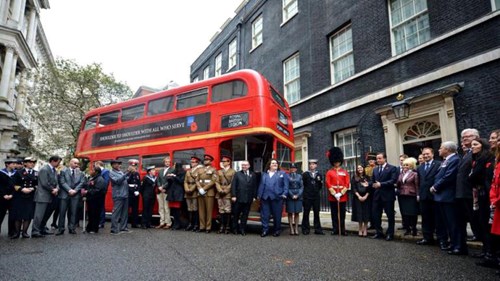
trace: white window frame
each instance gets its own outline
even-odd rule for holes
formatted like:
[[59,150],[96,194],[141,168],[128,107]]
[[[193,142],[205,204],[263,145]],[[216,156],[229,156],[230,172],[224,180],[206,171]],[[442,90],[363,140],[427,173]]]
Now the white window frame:
[[263,43],[263,19],[262,15],[259,15],[252,23],[252,50],[255,49]]
[[235,65],[236,67],[237,57],[237,38],[236,38],[230,42],[228,46],[228,70],[232,69]]
[[[283,70],[284,92],[285,98],[288,102],[290,104],[300,100],[300,58],[299,53],[296,53],[283,62]],[[291,77],[287,74],[293,70],[296,75]],[[293,87],[298,90],[295,92],[290,92],[289,88]],[[291,66],[297,69],[290,69]]]
[[215,61],[215,77],[222,75],[222,53],[220,53],[216,56]]
[[[334,84],[346,79],[351,76],[355,75],[353,52],[353,46],[352,33],[351,25],[346,26],[331,36],[329,40],[330,46],[330,62],[331,80],[331,84]],[[336,64],[342,62],[347,62],[349,66],[342,68],[335,67],[335,63]],[[347,74],[340,75],[339,79],[336,79],[337,74],[347,69],[348,70]],[[339,50],[337,56],[334,56],[334,51],[337,47]],[[341,51],[342,47],[344,49]]]
[[[335,146],[339,147],[342,151],[344,155],[344,163],[341,165],[352,175],[354,174],[356,167],[356,163],[361,163],[361,159],[360,150],[357,146],[357,141],[358,137],[356,128],[343,129],[345,130],[338,131],[333,134],[334,142]],[[350,141],[349,146],[350,144],[352,153],[350,155],[346,149],[346,142],[347,138]],[[340,137],[342,137],[342,143],[338,142]]]
[[292,18],[297,14],[298,14],[298,0],[282,0],[282,20],[283,24],[290,20]]
[[[392,11],[392,2],[401,3],[401,0],[388,0],[388,6],[390,29],[391,45],[392,55],[395,56],[406,52],[411,49],[416,47],[430,40],[430,26],[428,9],[427,0],[411,0],[412,7],[414,12],[412,15],[405,18],[395,24],[393,22],[394,15]],[[408,35],[408,31],[406,27],[410,27],[416,21],[415,25],[416,31],[411,34],[416,34],[416,39],[418,42],[413,46],[407,46],[407,38],[412,38]],[[401,50],[398,48],[395,36],[396,31],[399,31],[402,27],[404,32],[402,42],[403,46]],[[415,13],[416,8],[416,4],[422,4],[423,2],[425,5],[425,9]],[[422,28],[419,24],[422,19],[428,24]],[[401,10],[401,17],[403,17],[403,7],[397,7],[397,10]],[[426,32],[422,31],[426,30]]]
[[204,68],[203,73],[203,80],[205,80],[209,78],[210,76],[210,70],[209,66],[208,66]]
[[500,9],[500,0],[491,0],[492,11],[496,11],[496,10]]

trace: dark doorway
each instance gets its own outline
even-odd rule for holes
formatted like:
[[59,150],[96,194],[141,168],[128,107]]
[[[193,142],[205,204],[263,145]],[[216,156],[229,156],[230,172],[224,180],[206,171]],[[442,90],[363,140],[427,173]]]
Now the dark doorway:
[[440,146],[441,142],[441,141],[440,137],[436,139],[428,140],[425,141],[415,142],[403,145],[403,149],[404,153],[408,155],[409,157],[413,157],[418,160],[418,155],[421,154],[422,149],[426,147],[430,147],[434,149],[434,154],[436,158],[438,155],[438,150]]

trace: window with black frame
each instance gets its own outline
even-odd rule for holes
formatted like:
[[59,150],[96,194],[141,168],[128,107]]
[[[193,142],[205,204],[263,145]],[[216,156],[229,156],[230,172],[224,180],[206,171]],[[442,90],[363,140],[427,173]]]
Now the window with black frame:
[[198,106],[205,105],[207,101],[208,91],[205,87],[204,89],[201,89],[186,93],[178,95],[177,98],[177,102],[176,109],[179,110],[185,109]]
[[101,127],[117,123],[119,118],[119,115],[120,111],[112,111],[114,112],[104,113],[106,114],[101,114],[99,120],[99,126]]
[[152,166],[154,165],[156,168],[160,168],[164,167],[164,160],[166,157],[170,157],[171,156],[167,153],[163,154],[153,155],[143,156],[142,159],[142,170],[145,171],[147,167]]
[[122,113],[121,120],[122,122],[134,120],[141,118],[144,114],[144,104],[142,104],[140,105],[122,109]]
[[147,115],[150,116],[156,115],[169,112],[172,111],[173,107],[173,102],[174,100],[172,96],[167,96],[169,97],[165,97],[151,101],[148,104],[148,108]]

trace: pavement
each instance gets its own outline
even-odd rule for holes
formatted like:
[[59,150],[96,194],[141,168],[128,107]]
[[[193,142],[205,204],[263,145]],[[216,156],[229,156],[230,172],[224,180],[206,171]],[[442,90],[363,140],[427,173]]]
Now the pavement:
[[[417,236],[407,235],[406,237],[404,234],[405,230],[398,230],[396,229],[402,227],[402,220],[401,216],[398,211],[395,216],[395,230],[394,239],[403,241],[408,242],[413,242],[415,243],[423,238],[421,230],[421,217],[418,218],[417,227],[418,231]],[[346,211],[346,217],[345,222],[346,230],[348,234],[358,236],[359,223],[351,220],[351,213]],[[320,212],[320,217],[322,228],[326,231],[330,232],[333,228],[332,223],[331,216],[330,212]],[[475,249],[479,249],[482,247],[482,243],[477,241],[471,242],[467,242],[469,247]],[[382,227],[385,231],[388,227],[387,218],[385,212],[382,217]],[[282,221],[285,231],[289,220],[285,217],[283,217]],[[368,237],[375,235],[375,230],[368,230]],[[467,230],[469,237],[473,236],[472,231],[469,226]],[[313,221],[313,214],[311,210],[310,217],[310,222],[312,227]],[[301,213],[300,221],[302,221],[302,217],[303,213]]]

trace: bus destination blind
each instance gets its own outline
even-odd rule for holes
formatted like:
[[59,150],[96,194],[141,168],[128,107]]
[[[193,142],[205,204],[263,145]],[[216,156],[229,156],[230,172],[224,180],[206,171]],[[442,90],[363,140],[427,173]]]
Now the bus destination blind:
[[121,129],[98,133],[94,134],[92,141],[92,147],[98,147],[125,144],[140,141],[151,140],[168,137],[185,135],[188,134],[208,131],[210,124],[210,113],[205,113],[178,118],[169,120],[165,120]]

